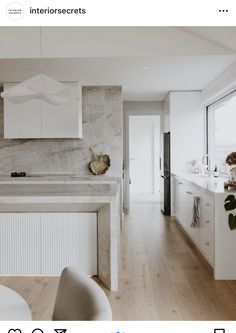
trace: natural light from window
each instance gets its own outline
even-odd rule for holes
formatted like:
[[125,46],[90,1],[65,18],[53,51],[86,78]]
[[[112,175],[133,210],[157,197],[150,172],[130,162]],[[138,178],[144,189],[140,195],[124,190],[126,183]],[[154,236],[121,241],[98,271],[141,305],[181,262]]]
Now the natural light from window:
[[230,98],[227,98],[221,103],[213,107],[209,108],[208,122],[209,144],[209,153],[214,165],[211,166],[213,167],[216,165],[219,171],[223,173],[229,173],[229,166],[225,162],[226,156],[230,153],[236,150],[236,95],[234,95]]

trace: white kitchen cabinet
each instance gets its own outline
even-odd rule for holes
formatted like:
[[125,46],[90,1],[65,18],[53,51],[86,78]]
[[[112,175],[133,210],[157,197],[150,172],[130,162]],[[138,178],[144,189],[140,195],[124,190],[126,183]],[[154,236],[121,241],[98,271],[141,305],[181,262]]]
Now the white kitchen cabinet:
[[213,215],[214,213],[214,198],[212,196],[208,195],[205,192],[203,196],[202,194],[201,206],[201,210],[204,211],[206,211],[208,214]]
[[[181,174],[178,176],[173,174],[175,187],[174,189],[177,206],[175,215],[178,221],[191,239],[195,243],[199,250],[213,268],[215,280],[236,280],[236,258],[235,254],[236,234],[236,229],[231,223],[231,214],[236,217],[236,208],[232,205],[226,205],[227,202],[234,201],[236,197],[236,191],[232,190],[229,191],[225,189],[224,185],[228,178],[222,177],[215,178],[213,177],[201,177],[200,175],[188,174]],[[185,205],[181,196],[181,188],[183,182],[186,190],[200,197],[200,228],[193,228],[189,227],[189,223],[186,224],[186,218],[182,218],[190,209],[186,211],[186,206],[192,206],[191,200],[186,198]]]
[[[4,139],[23,138],[38,138],[42,137],[41,128],[41,122],[40,101],[38,100],[34,100],[28,101],[22,104],[16,104],[4,99]],[[4,84],[4,89],[9,89],[12,85],[10,84]]]
[[[173,198],[174,196],[175,204],[175,208],[174,212],[177,219],[183,223],[183,210],[184,212],[183,203],[183,190],[184,182],[178,178],[176,177],[173,178],[175,179],[174,182],[174,190],[172,187],[172,191],[174,192]],[[172,212],[173,214],[173,211]]]
[[[19,138],[82,138],[82,96],[81,87],[78,82],[65,82],[65,84],[71,87],[75,91],[79,98],[71,100],[61,105],[53,105],[41,100],[36,99],[22,103],[13,103],[6,99],[4,99],[4,138],[8,139]],[[17,84],[15,83],[4,83],[4,90],[7,90]]]
[[59,275],[65,266],[71,266],[90,275],[97,275],[97,213],[82,213],[68,212],[64,213],[60,212],[60,213],[41,213],[42,264],[42,275]]
[[189,225],[191,225],[191,219],[192,213],[191,209],[192,205],[192,199],[191,190],[193,190],[189,187],[187,182],[182,179],[177,178],[176,181],[177,191],[176,195],[178,208],[176,216],[179,221],[181,221],[181,224],[185,230],[188,230]]
[[193,221],[193,210],[194,200],[194,196],[196,196],[196,193],[195,193],[193,188],[187,183],[186,186],[185,199],[186,211],[186,215],[185,230],[196,244],[198,237],[198,229],[196,228],[192,228],[191,225]]
[[215,245],[214,238],[214,233],[211,231],[210,231],[203,227],[201,227],[199,231],[199,248],[201,252],[206,259],[213,268],[214,266],[214,243]]
[[21,213],[0,213],[0,275],[59,275],[65,266],[72,266],[89,275],[97,275],[97,213],[72,212],[32,213]]
[[[175,215],[178,221],[188,235],[199,249],[202,254],[211,265],[214,266],[214,202],[214,198],[200,189],[200,188],[189,182],[184,179],[175,176],[175,187],[176,213]],[[193,217],[193,211],[194,197],[200,197],[200,226],[197,228],[192,228],[191,225]]]
[[189,162],[193,160],[201,160],[204,153],[204,143],[205,123],[204,110],[202,106],[201,95],[201,91],[172,91],[168,96],[168,97],[164,103],[164,114],[170,118],[171,150],[171,169],[174,174],[191,172],[191,165]]
[[208,210],[203,210],[201,214],[202,222],[202,226],[208,230],[213,233],[214,231],[214,215],[210,214],[208,214],[210,213],[206,211]]
[[34,213],[0,213],[0,275],[40,275],[41,271],[40,236],[40,214]]

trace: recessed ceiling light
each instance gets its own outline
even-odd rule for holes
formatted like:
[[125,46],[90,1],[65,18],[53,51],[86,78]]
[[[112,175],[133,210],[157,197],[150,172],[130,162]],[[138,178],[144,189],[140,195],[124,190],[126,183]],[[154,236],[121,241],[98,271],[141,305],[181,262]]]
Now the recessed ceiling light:
[[148,66],[144,66],[143,69],[145,70],[149,70],[151,68]]

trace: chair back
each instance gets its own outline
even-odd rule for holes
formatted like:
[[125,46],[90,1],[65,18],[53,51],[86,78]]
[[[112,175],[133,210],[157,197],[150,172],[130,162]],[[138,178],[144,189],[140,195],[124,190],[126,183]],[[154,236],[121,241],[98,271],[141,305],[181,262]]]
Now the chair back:
[[101,321],[106,320],[112,320],[112,311],[108,300],[104,292],[96,282],[84,274],[79,272],[72,268],[67,267],[62,272],[58,287],[54,310],[52,319],[55,320],[69,321],[86,320],[97,320]]

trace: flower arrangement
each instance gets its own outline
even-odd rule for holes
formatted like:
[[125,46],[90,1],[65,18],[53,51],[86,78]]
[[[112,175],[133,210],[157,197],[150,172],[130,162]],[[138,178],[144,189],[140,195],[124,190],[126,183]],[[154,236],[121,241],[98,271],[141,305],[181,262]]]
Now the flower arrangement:
[[231,152],[226,158],[226,162],[229,166],[236,165],[236,152]]
[[195,159],[190,162],[191,163],[192,171],[195,173],[199,173],[199,169],[198,160]]

